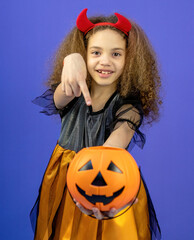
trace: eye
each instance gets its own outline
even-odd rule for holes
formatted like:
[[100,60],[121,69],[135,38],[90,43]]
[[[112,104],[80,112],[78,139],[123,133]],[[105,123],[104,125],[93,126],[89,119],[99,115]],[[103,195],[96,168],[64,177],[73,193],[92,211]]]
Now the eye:
[[112,57],[117,57],[121,56],[121,54],[117,52],[116,52],[112,54],[114,56]]
[[107,170],[108,170],[119,173],[123,173],[112,161],[111,162],[108,167]]
[[85,165],[81,167],[78,171],[84,171],[93,169],[92,162],[90,161],[92,160],[88,161]]
[[100,52],[96,51],[93,51],[92,54],[93,55],[97,56],[100,55]]

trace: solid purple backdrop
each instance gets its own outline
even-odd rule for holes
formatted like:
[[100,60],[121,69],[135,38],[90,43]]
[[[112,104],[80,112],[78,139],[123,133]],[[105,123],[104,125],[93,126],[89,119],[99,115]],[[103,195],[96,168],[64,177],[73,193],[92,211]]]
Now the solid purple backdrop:
[[29,220],[29,212],[36,198],[41,179],[50,156],[58,138],[60,129],[60,119],[53,117],[47,117],[38,113],[40,109],[31,103],[32,99],[42,93],[45,88],[43,84],[49,72],[49,61],[65,34],[74,26],[77,15],[85,7],[89,8],[88,15],[101,14],[110,14],[116,11],[130,17],[138,22],[146,32],[156,51],[160,60],[163,85],[164,104],[162,109],[160,122],[153,125],[153,127],[144,131],[147,136],[147,142],[143,151],[136,147],[132,153],[140,165],[149,188],[155,206],[162,231],[163,239],[167,240],[192,239],[194,234],[194,206],[192,202],[194,197],[193,178],[194,163],[193,130],[194,117],[193,104],[194,100],[193,93],[194,85],[193,81],[194,71],[193,63],[194,21],[193,15],[194,1],[175,0],[119,1],[109,1],[99,0],[95,2],[87,0],[66,1],[36,0],[31,1],[25,0],[0,0],[0,27],[1,31],[0,44],[1,51],[0,63],[1,99],[0,103],[1,111],[0,123],[1,129],[0,145],[1,149],[1,164],[0,185],[1,189],[0,206],[0,239],[13,240],[21,240],[32,239],[33,236]]

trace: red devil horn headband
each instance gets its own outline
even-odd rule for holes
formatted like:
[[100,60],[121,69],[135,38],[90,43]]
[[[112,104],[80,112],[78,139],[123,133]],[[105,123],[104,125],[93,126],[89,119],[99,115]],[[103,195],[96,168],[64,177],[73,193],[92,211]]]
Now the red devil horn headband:
[[84,9],[79,15],[76,22],[78,29],[84,33],[84,35],[89,31],[95,27],[98,26],[102,26],[109,25],[114,27],[118,29],[124,33],[128,36],[128,33],[131,29],[131,24],[128,19],[121,15],[117,13],[115,13],[118,19],[117,23],[102,22],[95,24],[92,23],[87,17],[86,12],[87,14],[87,9]]

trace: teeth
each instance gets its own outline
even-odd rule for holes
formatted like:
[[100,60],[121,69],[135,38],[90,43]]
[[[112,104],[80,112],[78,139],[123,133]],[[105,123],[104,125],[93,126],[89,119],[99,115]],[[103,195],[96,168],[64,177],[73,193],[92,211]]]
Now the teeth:
[[106,75],[111,73],[112,72],[102,71],[98,71],[99,73],[106,74]]

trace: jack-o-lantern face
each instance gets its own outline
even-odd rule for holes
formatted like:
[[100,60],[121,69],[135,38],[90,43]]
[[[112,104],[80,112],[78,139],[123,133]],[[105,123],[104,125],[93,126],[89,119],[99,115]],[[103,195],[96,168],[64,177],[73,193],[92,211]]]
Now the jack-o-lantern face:
[[[122,192],[124,188],[124,186],[120,189],[112,194],[113,195],[108,197],[105,195],[100,195],[92,194],[92,196],[87,195],[84,190],[79,187],[77,183],[76,186],[79,193],[83,196],[90,202],[95,205],[97,203],[103,203],[103,205],[107,205],[108,204],[114,200],[114,198],[118,197]],[[102,175],[103,174],[99,171],[97,175],[94,179],[91,184],[92,186],[103,187],[108,186]],[[109,171],[111,171],[123,174],[123,172],[111,161],[107,169]],[[93,169],[92,161],[90,160],[78,171],[85,171]]]
[[92,209],[93,206],[98,207],[102,211],[109,211],[113,207],[117,208],[117,209],[122,207],[132,200],[137,194],[140,184],[140,174],[137,166],[135,161],[132,157],[126,150],[118,148],[104,147],[89,147],[81,150],[75,157],[72,161],[69,167],[67,175],[67,184],[70,194],[87,209]]

